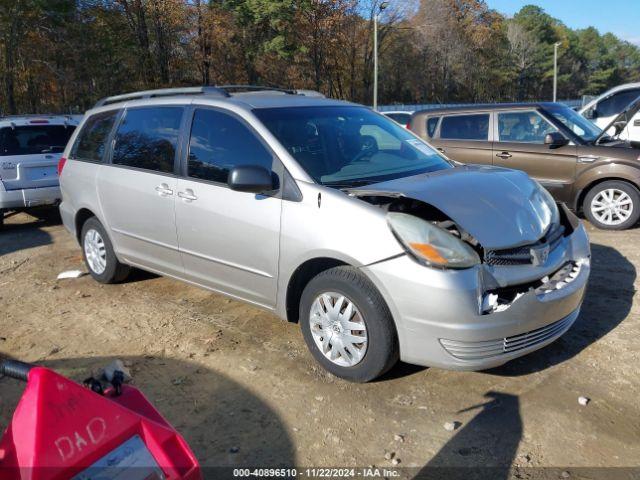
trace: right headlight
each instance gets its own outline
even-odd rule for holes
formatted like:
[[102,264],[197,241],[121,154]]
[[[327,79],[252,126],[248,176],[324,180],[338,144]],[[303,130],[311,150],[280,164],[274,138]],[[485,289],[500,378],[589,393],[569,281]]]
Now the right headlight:
[[537,191],[534,192],[532,199],[534,209],[535,209],[544,228],[545,232],[549,230],[549,226],[559,223],[560,218],[558,206],[551,194],[538,182],[534,180],[537,186]]
[[434,267],[460,269],[468,268],[480,264],[480,259],[478,255],[469,245],[445,230],[433,224],[412,215],[402,213],[390,212],[387,216],[390,227],[406,250],[416,258],[426,264]]

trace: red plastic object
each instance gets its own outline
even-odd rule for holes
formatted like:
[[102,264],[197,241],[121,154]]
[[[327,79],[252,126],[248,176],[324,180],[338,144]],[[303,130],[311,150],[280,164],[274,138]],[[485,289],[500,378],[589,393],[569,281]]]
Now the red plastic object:
[[197,460],[185,441],[158,412],[138,389],[123,384],[121,396],[112,396],[112,389],[106,389],[104,397],[46,368],[35,367],[28,373],[28,383],[11,421],[0,442],[0,478],[4,480],[57,480],[68,479],[90,467],[136,435],[140,437],[168,480],[193,480],[202,478]]

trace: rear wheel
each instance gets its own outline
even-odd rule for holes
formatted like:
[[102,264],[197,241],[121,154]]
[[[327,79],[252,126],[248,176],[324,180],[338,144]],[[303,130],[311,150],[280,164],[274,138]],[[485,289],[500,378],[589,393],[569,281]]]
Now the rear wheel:
[[90,273],[95,280],[103,284],[117,283],[123,281],[128,275],[130,271],[130,266],[120,263],[115,255],[111,242],[104,228],[97,218],[93,217],[85,222],[82,229],[81,238],[84,259]]
[[308,347],[315,358],[326,370],[339,377],[350,381],[365,382],[372,380],[388,371],[399,360],[397,336],[392,317],[387,306],[379,292],[369,279],[356,269],[349,267],[336,267],[321,273],[311,280],[303,292],[300,305],[300,319],[303,335]]
[[607,181],[593,187],[585,197],[583,208],[586,217],[593,225],[601,229],[614,230],[624,230],[634,226],[640,217],[640,194],[634,186],[622,181]]

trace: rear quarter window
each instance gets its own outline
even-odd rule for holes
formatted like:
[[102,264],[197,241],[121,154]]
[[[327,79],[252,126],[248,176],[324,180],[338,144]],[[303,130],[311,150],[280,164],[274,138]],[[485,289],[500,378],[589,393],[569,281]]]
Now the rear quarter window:
[[438,123],[440,119],[440,117],[429,117],[426,121],[426,131],[429,138],[433,138],[435,134]]
[[74,159],[91,161],[96,162],[102,162],[104,159],[104,155],[108,138],[118,114],[117,110],[97,114],[87,119],[74,144],[71,151],[70,158]]
[[488,141],[489,124],[490,114],[485,114],[454,115],[443,117],[440,128],[440,138],[443,139],[469,140]]

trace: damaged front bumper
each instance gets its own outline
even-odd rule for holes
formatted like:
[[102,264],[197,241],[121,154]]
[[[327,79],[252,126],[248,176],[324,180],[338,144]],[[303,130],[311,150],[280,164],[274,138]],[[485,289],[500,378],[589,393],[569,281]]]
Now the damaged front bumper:
[[590,272],[590,251],[588,238],[583,225],[577,222],[571,234],[562,237],[544,261],[537,265],[495,265],[483,264],[467,270],[436,270],[422,266],[406,255],[365,267],[363,271],[371,278],[383,294],[395,319],[400,345],[400,356],[403,361],[414,364],[461,370],[480,370],[495,367],[549,344],[566,332],[578,317]]

